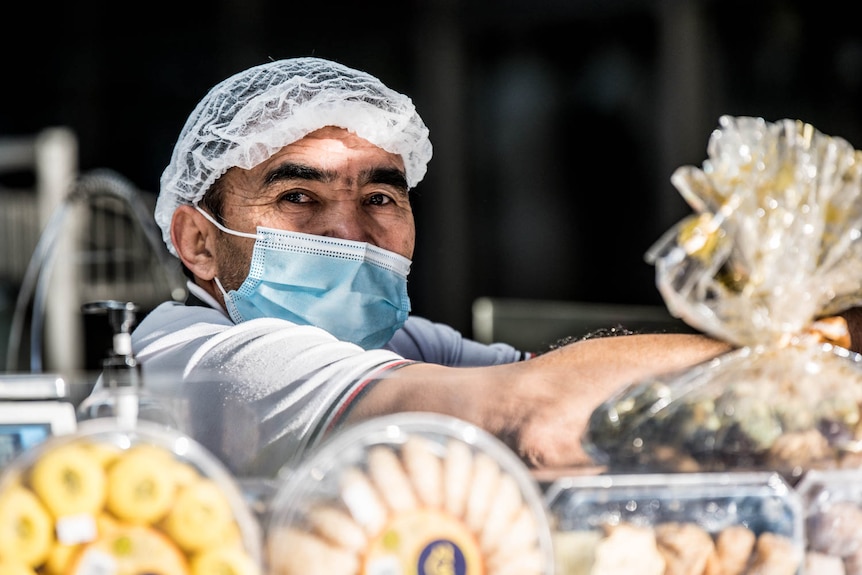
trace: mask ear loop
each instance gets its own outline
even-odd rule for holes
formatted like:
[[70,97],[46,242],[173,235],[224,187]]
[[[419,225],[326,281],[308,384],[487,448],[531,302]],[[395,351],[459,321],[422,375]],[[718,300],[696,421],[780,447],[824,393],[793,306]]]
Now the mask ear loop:
[[202,209],[198,205],[194,205],[194,208],[216,227],[220,230],[224,232],[232,235],[254,239],[258,238],[257,233],[249,233],[232,230],[217,222],[212,215]]
[[222,295],[226,302],[228,295],[226,291],[217,276],[214,276],[214,281]]
[[[235,231],[224,226],[219,223],[207,212],[202,209],[197,205],[194,205],[194,208],[216,227],[223,232],[236,236],[257,239],[257,234]],[[217,286],[226,302],[228,298],[228,294],[221,283],[218,277],[214,276],[214,281]]]

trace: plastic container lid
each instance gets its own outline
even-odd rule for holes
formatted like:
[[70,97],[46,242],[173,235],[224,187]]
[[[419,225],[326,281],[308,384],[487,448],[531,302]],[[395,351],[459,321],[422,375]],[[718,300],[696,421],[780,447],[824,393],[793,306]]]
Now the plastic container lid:
[[190,437],[151,422],[139,421],[134,428],[120,428],[115,419],[105,418],[81,422],[74,433],[51,438],[15,458],[0,477],[0,566],[11,568],[15,564],[48,573],[80,574],[151,573],[166,575],[217,572],[230,566],[237,575],[257,575],[261,574],[261,527],[247,506],[232,477],[218,460]]
[[548,517],[539,487],[522,461],[508,447],[487,432],[458,419],[431,413],[402,413],[373,419],[340,431],[294,469],[284,469],[283,480],[274,498],[267,536],[266,555],[271,574],[383,575],[409,573],[422,575],[445,572],[455,575],[552,574],[554,565]]
[[[644,574],[724,572],[800,573],[804,549],[803,513],[801,499],[780,474],[767,472],[639,474],[565,477],[555,481],[545,493],[554,527],[553,535],[558,575],[621,572]],[[707,564],[724,566],[719,570],[705,570]]]

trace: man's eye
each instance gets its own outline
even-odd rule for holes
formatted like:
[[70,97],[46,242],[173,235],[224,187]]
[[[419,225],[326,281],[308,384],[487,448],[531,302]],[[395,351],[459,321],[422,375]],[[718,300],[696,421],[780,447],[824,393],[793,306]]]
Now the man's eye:
[[390,197],[384,194],[374,194],[368,198],[368,203],[372,205],[386,205],[392,201]]
[[298,191],[294,191],[283,194],[279,197],[279,201],[293,203],[302,203],[309,202],[310,198],[304,193]]

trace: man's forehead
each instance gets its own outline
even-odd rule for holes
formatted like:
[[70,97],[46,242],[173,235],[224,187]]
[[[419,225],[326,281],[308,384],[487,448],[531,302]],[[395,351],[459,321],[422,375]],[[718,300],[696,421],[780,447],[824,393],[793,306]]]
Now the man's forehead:
[[269,170],[280,164],[287,162],[317,167],[323,169],[339,169],[341,164],[345,162],[359,169],[369,169],[368,166],[392,168],[404,171],[404,162],[402,156],[390,152],[342,128],[328,127],[317,130],[294,142],[285,146],[255,168]]
[[313,131],[296,141],[285,146],[282,150],[295,148],[314,147],[333,149],[338,149],[343,148],[370,151],[374,151],[383,154],[388,154],[400,157],[396,154],[392,154],[382,148],[346,129],[334,126],[328,126]]

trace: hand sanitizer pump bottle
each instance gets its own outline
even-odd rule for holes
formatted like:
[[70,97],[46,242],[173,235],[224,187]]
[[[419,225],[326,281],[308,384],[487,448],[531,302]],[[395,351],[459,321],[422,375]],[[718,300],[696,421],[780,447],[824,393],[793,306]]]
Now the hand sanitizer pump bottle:
[[167,402],[151,396],[144,387],[140,366],[132,353],[131,332],[135,322],[138,307],[136,303],[108,300],[87,303],[82,306],[83,313],[100,314],[107,314],[109,323],[113,331],[112,347],[102,364],[102,372],[94,390],[89,397],[82,401],[77,410],[78,420],[85,420],[103,417],[116,417],[119,425],[126,429],[133,428],[139,418],[163,424],[170,427],[179,428],[175,415],[170,408]]

